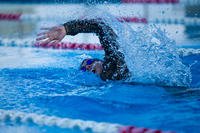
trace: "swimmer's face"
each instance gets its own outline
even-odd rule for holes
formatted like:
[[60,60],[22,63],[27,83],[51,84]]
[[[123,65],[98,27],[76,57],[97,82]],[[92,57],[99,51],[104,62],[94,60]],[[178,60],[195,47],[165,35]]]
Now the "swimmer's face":
[[80,70],[81,69],[83,71],[87,71],[92,72],[99,75],[102,73],[102,66],[103,62],[99,60],[91,59],[86,59],[82,62]]

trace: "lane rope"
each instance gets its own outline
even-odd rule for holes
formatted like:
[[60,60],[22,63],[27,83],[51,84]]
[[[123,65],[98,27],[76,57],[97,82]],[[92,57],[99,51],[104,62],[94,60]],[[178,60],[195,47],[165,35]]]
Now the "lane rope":
[[[61,49],[65,50],[69,49],[74,50],[103,50],[103,48],[100,44],[84,43],[79,43],[63,42],[56,44],[47,44],[41,45],[34,42],[36,41],[32,40],[33,41],[29,40],[17,39],[16,40],[6,39],[1,39],[0,37],[0,46],[17,47],[31,47],[42,48],[49,49],[47,48],[56,49]],[[200,55],[200,48],[178,48],[178,52],[180,56],[198,55]]]
[[52,44],[41,44],[43,45],[35,43],[34,46],[37,47],[47,48],[60,49],[72,49],[76,50],[74,49],[85,50],[103,50],[103,47],[102,46],[97,44],[83,43],[69,43],[71,42],[67,43],[61,42],[62,43]]
[[84,43],[77,43],[67,42],[63,42],[55,44],[56,43],[52,44],[43,44],[35,43],[35,41],[34,40],[20,39],[10,40],[12,39],[1,39],[0,37],[0,46],[17,47],[30,47],[43,48],[48,49],[46,48],[57,49],[61,49],[66,50],[64,49],[80,50],[103,50],[103,48],[100,44]]
[[[194,19],[188,18],[172,18],[174,19],[168,18],[157,18],[150,20],[145,19],[147,18],[137,17],[118,17],[117,20],[121,22],[134,23],[140,23],[145,24],[149,23],[164,24],[175,24],[177,25],[200,26],[200,19],[198,18],[192,18]],[[46,20],[50,20],[61,19],[59,18],[55,18],[55,16],[52,17],[44,16],[27,15],[25,14],[23,15],[19,13],[12,14],[0,13],[0,20],[13,21],[37,21]]]
[[121,0],[122,3],[150,3],[163,4],[170,4],[168,3],[172,4],[175,4],[179,3],[179,0]]
[[139,23],[144,23],[144,24],[148,23],[147,19],[145,18],[131,17],[119,17],[118,19],[117,17],[118,21],[122,22],[126,22]]
[[13,14],[9,13],[11,14],[4,13],[0,13],[0,20],[5,20],[12,21],[16,21],[20,20],[22,14],[20,13],[15,13]]
[[[0,13],[0,20],[16,21],[23,20],[40,20],[45,19],[44,17],[29,15],[23,15],[19,13],[13,13],[15,14],[11,13],[10,14],[4,13]],[[141,23],[147,23],[147,22],[146,18],[130,17],[118,17],[120,18],[116,18],[121,22],[126,22]],[[50,19],[55,19],[55,15],[53,18],[47,18]]]
[[134,126],[126,126],[118,124],[107,123],[103,122],[87,121],[83,120],[66,118],[62,118],[53,116],[41,115],[33,113],[27,113],[14,111],[8,110],[4,110],[0,109],[0,122],[4,124],[6,123],[19,124],[36,124],[40,126],[55,126],[60,128],[73,129],[77,130],[77,129],[84,132],[91,131],[95,133],[174,133],[176,132],[168,131],[157,130],[145,128],[138,128]]

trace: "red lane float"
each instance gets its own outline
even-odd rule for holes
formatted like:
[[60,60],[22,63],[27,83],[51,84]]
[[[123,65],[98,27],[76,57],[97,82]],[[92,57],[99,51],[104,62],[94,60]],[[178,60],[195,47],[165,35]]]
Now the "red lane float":
[[[21,20],[20,19],[22,15],[23,14],[16,13],[12,14],[0,13],[0,20],[4,20],[15,21]],[[140,23],[147,23],[147,19],[145,18],[131,17],[118,17],[120,18],[116,18],[121,22],[125,22]]]
[[179,0],[121,0],[122,3],[155,3],[159,4],[164,3],[169,3],[174,4],[179,3]]
[[22,14],[18,13],[10,14],[4,13],[0,13],[0,20],[4,20],[15,21],[19,20]]
[[119,133],[176,133],[172,131],[167,131],[157,130],[145,128],[140,128],[132,126],[127,126],[123,127],[119,129]]
[[59,49],[73,49],[88,50],[103,50],[103,47],[100,45],[96,44],[92,44],[80,43],[82,44],[74,43],[68,43],[60,42],[62,43],[52,44],[41,44],[37,43],[33,45],[36,47],[48,48]]
[[148,23],[146,18],[130,17],[121,17],[116,19],[118,19],[118,21],[123,22],[127,22],[140,23]]

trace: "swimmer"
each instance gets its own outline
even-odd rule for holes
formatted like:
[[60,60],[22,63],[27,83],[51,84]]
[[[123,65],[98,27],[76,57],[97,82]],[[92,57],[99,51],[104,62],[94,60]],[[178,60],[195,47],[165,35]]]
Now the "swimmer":
[[54,44],[60,42],[65,36],[66,35],[73,35],[73,36],[79,33],[96,33],[96,34],[99,38],[100,42],[104,49],[105,53],[105,55],[104,60],[94,59],[84,59],[81,64],[80,66],[80,70],[86,72],[84,71],[92,72],[100,76],[101,79],[105,81],[106,80],[124,80],[130,77],[130,72],[128,68],[124,59],[125,58],[123,54],[119,49],[119,45],[117,41],[117,36],[114,32],[112,28],[107,25],[99,19],[86,19],[84,20],[75,20],[64,23],[63,25],[50,28],[41,28],[46,32],[39,33],[37,39],[38,43],[43,44],[50,44],[48,43]]

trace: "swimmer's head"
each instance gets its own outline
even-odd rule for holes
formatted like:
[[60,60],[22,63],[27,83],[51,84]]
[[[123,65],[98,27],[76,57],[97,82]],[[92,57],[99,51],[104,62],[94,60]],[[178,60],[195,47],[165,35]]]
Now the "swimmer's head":
[[81,64],[80,66],[80,70],[85,71],[89,71],[99,75],[102,73],[103,66],[102,68],[103,61],[98,59],[84,59]]

